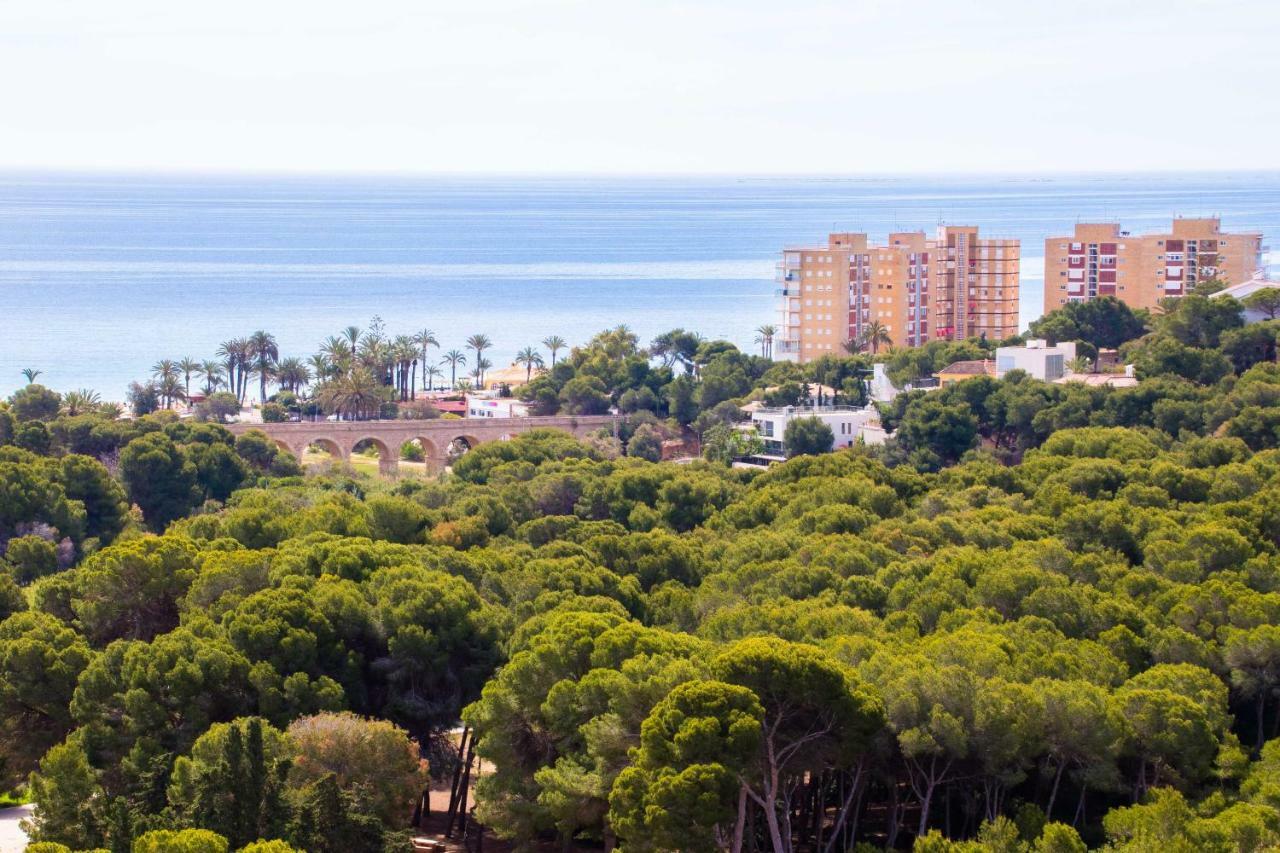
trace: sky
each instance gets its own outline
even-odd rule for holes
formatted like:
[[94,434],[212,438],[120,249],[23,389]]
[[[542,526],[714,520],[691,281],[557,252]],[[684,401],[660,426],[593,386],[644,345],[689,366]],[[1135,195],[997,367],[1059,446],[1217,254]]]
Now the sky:
[[705,0],[454,0],[220,0],[210,3],[151,0],[0,0],[0,168],[119,170],[357,172],[850,173],[1280,169],[1280,3],[1275,0],[947,0],[844,0]]

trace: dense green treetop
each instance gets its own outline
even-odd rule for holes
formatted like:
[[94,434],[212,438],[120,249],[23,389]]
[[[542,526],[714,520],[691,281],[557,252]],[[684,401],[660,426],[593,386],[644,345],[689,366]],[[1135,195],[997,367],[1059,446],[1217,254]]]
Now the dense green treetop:
[[[437,778],[449,779],[455,726],[474,731],[480,759],[477,819],[517,843],[617,844],[624,850],[810,849],[833,840],[926,850],[1263,850],[1280,842],[1280,420],[1280,379],[1269,321],[1241,327],[1225,299],[1203,297],[1174,304],[1121,346],[1140,366],[1135,388],[1045,384],[1018,372],[900,396],[882,415],[897,437],[886,446],[800,456],[765,471],[735,470],[716,460],[663,464],[549,431],[480,446],[441,476],[382,481],[338,469],[300,476],[292,461],[259,437],[233,441],[222,427],[151,415],[123,425],[82,413],[20,420],[46,429],[48,448],[0,447],[0,767],[9,785],[31,772],[34,840],[67,848],[401,850],[428,756]],[[817,378],[806,366],[772,365],[685,333],[663,337],[656,365],[624,328],[603,334],[534,381],[561,407],[591,398],[568,387],[622,391],[644,416],[618,436],[643,446],[663,415],[730,426],[698,401],[764,382],[777,389]],[[884,356],[904,372],[986,342],[967,342]],[[830,379],[852,378],[866,358],[812,367]]]

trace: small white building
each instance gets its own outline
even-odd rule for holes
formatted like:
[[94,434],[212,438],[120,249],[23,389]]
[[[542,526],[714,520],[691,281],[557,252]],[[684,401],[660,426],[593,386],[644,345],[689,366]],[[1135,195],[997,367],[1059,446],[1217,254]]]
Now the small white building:
[[1054,381],[1061,378],[1068,373],[1067,363],[1076,358],[1076,346],[1074,342],[1061,343],[1054,346],[1048,346],[1046,340],[1032,339],[1027,341],[1024,346],[1012,347],[999,347],[996,351],[996,378],[1001,378],[1007,373],[1013,370],[1023,370],[1032,377],[1044,381]]
[[833,434],[832,450],[850,447],[856,444],[883,444],[887,436],[880,422],[878,410],[873,406],[862,408],[844,406],[798,407],[760,407],[751,412],[751,421],[742,428],[755,430],[764,443],[764,457],[785,458],[783,440],[787,426],[792,420],[816,417],[830,428]]
[[466,404],[466,418],[505,418],[528,417],[529,413],[527,405],[522,401],[513,397],[491,397],[469,394],[465,396]]
[[[1247,281],[1226,287],[1216,292],[1213,296],[1228,296],[1242,301],[1247,297],[1259,291],[1280,289],[1280,281],[1261,276],[1257,276]],[[1244,319],[1246,323],[1254,323],[1270,319],[1264,312],[1246,308],[1244,312]]]

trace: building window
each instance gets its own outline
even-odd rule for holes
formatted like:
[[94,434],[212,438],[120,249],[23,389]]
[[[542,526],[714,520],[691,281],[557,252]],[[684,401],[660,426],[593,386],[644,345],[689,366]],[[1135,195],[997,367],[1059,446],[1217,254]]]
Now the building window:
[[1047,381],[1051,381],[1060,378],[1064,375],[1064,357],[1061,353],[1047,356],[1045,364],[1045,377]]

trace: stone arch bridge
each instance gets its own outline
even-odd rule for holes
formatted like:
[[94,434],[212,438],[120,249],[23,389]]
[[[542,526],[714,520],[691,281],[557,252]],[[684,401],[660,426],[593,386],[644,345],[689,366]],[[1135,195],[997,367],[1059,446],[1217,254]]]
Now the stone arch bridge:
[[449,449],[456,444],[469,450],[485,442],[507,440],[516,435],[538,429],[559,429],[581,437],[605,427],[616,429],[619,418],[612,415],[597,416],[577,416],[403,420],[335,421],[267,423],[234,423],[226,426],[231,432],[238,435],[253,430],[262,431],[280,447],[292,453],[301,461],[307,448],[316,444],[336,459],[347,461],[356,446],[366,442],[375,447],[379,454],[379,470],[387,476],[397,472],[400,448],[406,441],[417,440],[424,449],[428,468],[441,469],[447,464]]

